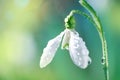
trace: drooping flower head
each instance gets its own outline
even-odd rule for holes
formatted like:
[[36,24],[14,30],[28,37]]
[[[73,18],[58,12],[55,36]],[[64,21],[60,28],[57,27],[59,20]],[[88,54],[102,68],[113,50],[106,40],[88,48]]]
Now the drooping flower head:
[[75,25],[75,21],[73,16],[72,15],[71,13],[65,20],[65,23],[66,29],[62,32],[56,37],[50,40],[45,48],[44,47],[43,53],[40,59],[40,67],[43,68],[47,66],[53,59],[59,46],[60,46],[61,41],[62,43],[62,44],[61,48],[64,49],[68,50],[71,58],[74,64],[83,69],[85,69],[91,61],[91,58],[89,56],[89,52],[85,44],[85,43],[81,37],[79,37],[79,33],[74,29]]

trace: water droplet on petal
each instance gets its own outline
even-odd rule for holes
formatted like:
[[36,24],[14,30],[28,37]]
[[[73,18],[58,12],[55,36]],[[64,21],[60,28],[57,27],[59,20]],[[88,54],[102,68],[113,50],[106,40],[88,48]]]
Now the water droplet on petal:
[[81,62],[78,62],[78,65],[81,65]]
[[88,61],[88,65],[91,64],[91,61]]
[[80,53],[77,53],[77,55],[80,55]]
[[78,49],[79,45],[79,44],[77,44],[76,46]]
[[90,65],[92,61],[91,60],[89,57],[88,64],[89,65]]

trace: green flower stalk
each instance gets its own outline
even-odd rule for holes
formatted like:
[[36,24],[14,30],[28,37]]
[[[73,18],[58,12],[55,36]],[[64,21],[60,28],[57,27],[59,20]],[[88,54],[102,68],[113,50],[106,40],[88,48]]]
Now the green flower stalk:
[[106,41],[103,30],[100,20],[95,11],[85,0],[80,0],[79,2],[84,8],[88,10],[89,14],[90,13],[95,24],[97,29],[100,36],[100,37],[102,44],[102,48],[103,54],[102,59],[102,63],[105,75],[105,79],[108,80],[109,80],[109,76],[108,63],[108,58],[107,45]]

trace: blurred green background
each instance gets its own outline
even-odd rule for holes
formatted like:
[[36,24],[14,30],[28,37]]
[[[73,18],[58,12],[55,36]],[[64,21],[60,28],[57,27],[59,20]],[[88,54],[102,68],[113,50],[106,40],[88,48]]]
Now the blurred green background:
[[[64,30],[64,19],[69,13],[72,9],[78,9],[87,12],[84,8],[79,5],[78,0],[0,0],[0,80],[104,80],[104,74],[102,69],[101,60],[102,55],[101,44],[98,34],[95,28],[86,18],[82,16],[76,15],[75,16],[77,22],[76,29],[80,34],[80,35],[84,40],[90,52],[90,55],[92,59],[92,61],[91,65],[89,65],[87,69],[81,69],[74,65],[71,59],[70,58],[68,51],[64,50],[58,49],[56,55],[51,64],[49,64],[46,68],[42,69],[40,69],[39,64],[39,60],[42,53],[43,48],[45,47],[48,41],[56,36],[62,31]],[[120,46],[120,0],[88,0],[88,1],[94,8],[97,12],[101,20],[104,30],[108,45],[109,60],[110,80],[120,80],[120,57],[119,59],[120,53]]]

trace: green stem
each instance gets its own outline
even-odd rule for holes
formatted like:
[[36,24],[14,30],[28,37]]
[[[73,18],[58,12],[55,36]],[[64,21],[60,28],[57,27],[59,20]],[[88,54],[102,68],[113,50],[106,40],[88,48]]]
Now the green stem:
[[102,44],[102,52],[103,50],[102,62],[105,75],[105,79],[108,80],[109,80],[109,76],[108,63],[108,58],[107,45],[106,40],[104,35],[102,26],[100,20],[95,11],[85,0],[81,0],[79,1],[82,6],[88,10],[92,17],[94,22],[96,25],[96,27],[100,36],[100,37]]
[[72,10],[69,15],[65,18],[65,27],[71,29],[75,27],[76,22],[73,16],[74,14],[78,14],[84,16],[86,18],[95,25],[96,25],[91,17],[92,16],[90,16],[84,12],[83,12],[79,10]]
[[93,23],[94,24],[95,24],[92,18],[90,17],[92,16],[90,16],[84,12],[83,12],[79,10],[73,10],[69,13],[73,15],[75,13],[83,16]]
[[78,14],[84,16],[86,18],[95,25],[96,25],[91,17],[92,16],[90,16],[84,12],[83,12],[79,10],[72,10],[69,14],[65,19],[65,27],[71,29],[75,28],[76,22],[73,16],[74,14]]

